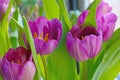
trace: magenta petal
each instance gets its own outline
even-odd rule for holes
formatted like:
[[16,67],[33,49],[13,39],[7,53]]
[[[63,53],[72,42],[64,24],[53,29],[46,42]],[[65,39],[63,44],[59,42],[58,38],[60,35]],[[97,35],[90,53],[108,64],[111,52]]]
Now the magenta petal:
[[98,6],[96,14],[96,18],[98,29],[101,29],[103,36],[103,40],[106,41],[110,39],[113,33],[115,26],[115,25],[117,18],[115,14],[111,12],[112,8],[106,3],[103,1],[98,5]]
[[67,34],[67,38],[66,42],[68,51],[72,57],[73,57],[78,61],[83,61],[87,60],[89,56],[88,57],[87,50],[86,51],[84,47],[78,38],[73,38],[71,33],[70,32]]
[[92,35],[90,35],[90,47],[91,47],[90,51],[89,58],[92,58],[98,54],[102,47],[102,40],[103,42],[102,38],[102,34],[98,36],[99,37]]
[[102,18],[101,24],[98,24],[98,28],[101,29],[101,30],[103,34],[103,40],[106,41],[111,38],[112,35],[114,31],[115,25],[117,19],[116,15],[112,13],[107,13],[109,14],[104,15]]
[[[0,0],[0,21],[1,21],[9,5],[10,0]],[[9,16],[8,18],[9,20],[12,15],[14,11],[14,8],[12,8]]]
[[77,25],[79,26],[83,25],[86,18],[89,12],[88,10],[84,11],[83,11],[81,15],[78,17]]
[[45,43],[44,41],[39,39],[35,38],[34,41],[37,53],[43,54],[41,52],[41,50],[42,48]]
[[62,35],[61,36],[62,32],[62,25],[58,19],[53,19],[49,22],[51,23],[51,27],[49,28],[51,28],[50,33],[51,36],[49,37],[53,37],[51,38],[59,41]]
[[53,19],[49,21],[50,20],[48,20],[44,17],[41,17],[37,18],[37,19],[33,21],[29,21],[29,25],[32,33],[32,37],[33,36],[36,49],[37,53],[39,53],[43,55],[44,54],[48,54],[52,52],[55,48],[56,47],[57,47],[59,41],[60,41],[62,34],[62,26],[61,22],[57,19]]
[[40,53],[41,51],[41,55],[49,54],[49,53],[53,52],[53,50],[57,47],[58,43],[56,40],[49,40],[49,41],[45,43],[42,47]]
[[22,67],[22,66],[15,63],[10,63],[7,61],[2,61],[1,65],[2,65],[0,72],[2,76],[5,80],[16,80],[16,77],[20,71]]
[[[35,67],[32,61],[32,57],[29,51],[29,50],[26,49],[22,47],[19,47],[15,49],[9,49],[7,53],[5,55],[1,61],[0,59],[0,74],[3,78],[5,80],[26,80],[27,78],[27,76],[31,75],[28,80],[32,80],[35,73]],[[28,65],[27,65],[29,62],[31,63]],[[28,72],[31,72],[32,70],[32,74]],[[32,69],[28,69],[30,68],[32,67]],[[27,66],[27,67],[26,69],[26,64]],[[25,71],[25,73],[22,72]],[[25,77],[26,75],[26,79]]]
[[24,66],[22,69],[21,73],[19,73],[18,78],[18,80],[33,80],[35,72],[35,67],[33,63],[34,62],[28,61]]
[[30,31],[31,29],[32,35],[36,32],[38,37],[39,35],[40,37],[40,35],[43,31],[44,26],[48,27],[48,22],[46,18],[44,17],[40,17],[34,21],[29,21]]
[[103,42],[102,37],[102,32],[99,30],[97,30],[93,27],[87,27],[83,29],[79,29],[79,27],[75,26],[75,28],[74,26],[70,32],[68,32],[66,42],[66,46],[68,50],[68,51],[72,57],[76,59],[78,61],[86,61],[87,59],[95,57],[99,52],[101,50],[102,44],[102,40]]

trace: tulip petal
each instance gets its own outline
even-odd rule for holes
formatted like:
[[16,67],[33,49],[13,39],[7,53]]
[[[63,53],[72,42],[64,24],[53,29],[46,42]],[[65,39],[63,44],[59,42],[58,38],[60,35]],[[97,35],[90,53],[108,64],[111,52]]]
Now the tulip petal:
[[67,47],[67,48],[71,56],[75,58],[77,61],[84,61],[88,59],[88,56],[85,49],[82,44],[78,38],[73,38],[71,33],[69,32],[67,35],[67,41],[66,39]]
[[101,18],[103,19],[102,24],[99,28],[102,30],[103,34],[103,40],[106,41],[111,37],[114,31],[115,25],[115,23],[117,19],[116,15],[113,13],[109,13],[105,15]]
[[49,54],[50,53],[57,47],[58,43],[57,41],[52,39],[53,40],[50,40],[43,45],[40,52],[41,52],[41,55]]
[[35,73],[35,68],[34,64],[30,61],[28,61],[24,66],[22,69],[22,70],[18,77],[18,80],[33,80]]
[[58,40],[59,41],[61,37],[62,31],[62,25],[58,19],[53,19],[49,22],[51,22],[51,27],[50,25],[51,31],[50,29],[51,33],[50,32],[52,39]]
[[84,24],[84,22],[89,12],[88,10],[84,11],[82,13],[78,18],[77,24],[79,27]]

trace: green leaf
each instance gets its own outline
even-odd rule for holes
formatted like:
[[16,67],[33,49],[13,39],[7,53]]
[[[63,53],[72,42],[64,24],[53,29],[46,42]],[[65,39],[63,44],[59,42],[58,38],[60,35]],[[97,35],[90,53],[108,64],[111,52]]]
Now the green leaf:
[[94,0],[94,2],[90,4],[89,8],[88,6],[89,13],[85,21],[84,27],[90,26],[97,27],[96,24],[96,12],[98,4],[102,1],[100,0]]
[[10,22],[10,24],[11,24],[15,27],[16,27],[18,31],[18,33],[15,33],[19,35],[17,36],[16,36],[18,40],[20,46],[26,47],[24,41],[23,33],[25,33],[23,26],[21,26],[13,17]]
[[[26,33],[27,40],[30,45],[30,46],[32,53],[33,59],[36,66],[38,77],[38,79],[36,80],[39,80],[41,77],[41,70],[39,66],[37,55],[34,43],[33,38],[31,32],[29,28],[29,26],[25,17],[23,17],[24,26],[25,30],[25,35]],[[41,57],[40,56],[40,58],[41,58]]]
[[111,64],[111,62],[117,54],[117,53],[120,49],[120,44],[119,46],[120,42],[120,38],[119,40],[116,40],[112,46],[111,44],[111,47],[106,51],[101,63],[99,65],[96,70],[94,76],[93,74],[92,80],[99,80],[99,79],[103,73],[107,70],[108,66],[109,68]]
[[58,18],[59,19],[60,18],[60,14],[59,7],[56,1],[57,0],[42,0],[44,10],[47,18],[49,19]]
[[[101,80],[114,80],[116,78],[120,71],[120,59],[117,63],[116,61],[116,65],[115,63],[114,66],[113,66],[104,73],[103,74],[100,79]],[[119,54],[120,54],[120,53],[119,52]]]
[[7,50],[6,44],[2,34],[0,30],[0,56],[4,56],[4,55]]
[[3,79],[0,75],[0,80],[4,80]]
[[[66,23],[68,28],[71,29],[72,26],[70,20],[67,9],[65,5],[65,0],[57,0],[60,7],[60,16],[64,16],[63,17]],[[65,25],[64,27],[66,27]]]
[[23,26],[23,22],[20,10],[18,9],[20,8],[16,8],[15,13],[14,11],[13,18],[19,23],[17,24],[21,25],[22,28]]
[[19,45],[17,37],[12,36],[11,38],[10,36],[10,40],[11,42],[12,48],[17,48]]

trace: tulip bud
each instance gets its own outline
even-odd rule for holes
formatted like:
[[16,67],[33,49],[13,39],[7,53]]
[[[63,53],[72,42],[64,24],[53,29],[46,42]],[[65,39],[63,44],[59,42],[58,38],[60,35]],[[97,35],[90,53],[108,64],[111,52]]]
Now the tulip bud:
[[79,17],[78,20],[77,25],[73,26],[70,32],[68,32],[66,42],[66,44],[68,51],[72,57],[76,59],[78,61],[85,61],[89,59],[89,58],[93,58],[98,54],[101,49],[102,45],[102,35],[101,31],[96,29],[96,28],[92,26],[88,26],[84,28],[82,28],[82,23],[83,25],[86,17],[87,17],[88,13],[88,11],[84,11]]
[[114,31],[115,25],[117,18],[117,16],[113,13],[111,12],[112,8],[106,3],[103,1],[98,5],[98,6],[96,14],[96,20],[98,28],[99,29],[101,29],[103,37],[103,40],[106,41],[110,39]]

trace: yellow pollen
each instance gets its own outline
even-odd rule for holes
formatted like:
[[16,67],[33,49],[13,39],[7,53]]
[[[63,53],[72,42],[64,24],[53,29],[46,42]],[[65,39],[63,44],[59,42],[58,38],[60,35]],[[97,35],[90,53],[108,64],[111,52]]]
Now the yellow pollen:
[[44,41],[47,42],[48,40],[48,33],[47,33],[44,38]]
[[35,32],[34,31],[33,38],[37,38],[37,33]]

